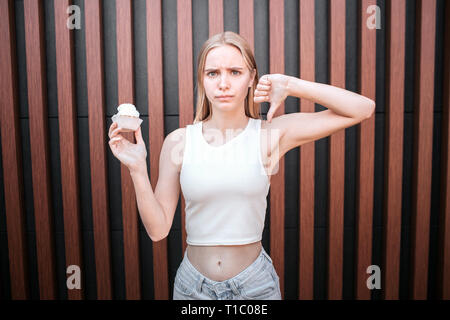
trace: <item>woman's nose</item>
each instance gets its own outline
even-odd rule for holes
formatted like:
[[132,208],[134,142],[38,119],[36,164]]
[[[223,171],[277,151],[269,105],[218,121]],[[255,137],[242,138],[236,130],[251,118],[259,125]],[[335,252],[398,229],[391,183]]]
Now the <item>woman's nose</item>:
[[229,87],[229,83],[227,75],[221,75],[220,77],[219,84],[219,88],[222,89],[227,89]]

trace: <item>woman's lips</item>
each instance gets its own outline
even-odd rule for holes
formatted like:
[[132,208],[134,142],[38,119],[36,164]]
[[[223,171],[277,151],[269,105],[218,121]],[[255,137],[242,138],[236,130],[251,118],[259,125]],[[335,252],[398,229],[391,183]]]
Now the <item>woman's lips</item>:
[[221,101],[224,101],[229,100],[234,97],[230,95],[222,95],[220,96],[216,96],[216,100],[217,99]]

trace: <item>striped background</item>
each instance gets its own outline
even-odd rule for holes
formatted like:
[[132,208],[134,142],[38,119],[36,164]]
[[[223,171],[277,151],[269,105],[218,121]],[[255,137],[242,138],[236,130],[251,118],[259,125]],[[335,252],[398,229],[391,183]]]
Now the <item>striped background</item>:
[[[126,169],[114,158],[107,144],[107,132],[118,103],[134,102],[144,120],[142,127],[148,150],[149,174],[153,189],[157,183],[159,154],[165,135],[193,121],[196,59],[202,44],[210,35],[226,30],[238,32],[248,39],[254,49],[260,75],[278,72],[345,88],[377,100],[376,115],[359,125],[287,152],[271,184],[263,241],[280,277],[284,299],[450,299],[450,197],[449,146],[450,2],[442,0],[330,0],[56,0],[0,0],[0,161],[0,299],[171,299],[174,278],[185,248],[184,202],[181,196],[169,237],[153,244],[138,217],[132,183]],[[289,97],[277,113],[322,111],[325,107]],[[82,290],[66,290],[66,267],[79,264],[82,274]],[[66,8],[73,3],[81,8],[81,30],[68,30]],[[381,290],[367,289],[368,265],[379,265],[382,273]],[[373,31],[366,26],[368,6],[375,4],[380,7],[381,29]],[[265,118],[269,105],[261,104],[261,112]]]

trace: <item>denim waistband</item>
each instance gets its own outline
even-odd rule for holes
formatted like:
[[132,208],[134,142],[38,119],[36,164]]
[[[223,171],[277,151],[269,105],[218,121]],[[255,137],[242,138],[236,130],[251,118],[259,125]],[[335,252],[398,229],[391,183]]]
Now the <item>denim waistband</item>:
[[238,288],[246,282],[252,280],[251,274],[257,276],[263,269],[267,267],[267,261],[263,261],[266,257],[272,265],[272,260],[262,246],[261,251],[257,258],[247,267],[237,275],[229,279],[221,281],[216,281],[208,278],[198,271],[190,262],[187,255],[187,248],[185,251],[181,267],[186,269],[186,273],[185,276],[189,277],[192,282],[196,284],[198,293],[202,291],[202,286],[204,285],[219,294],[224,291],[231,289],[236,295],[239,291]]

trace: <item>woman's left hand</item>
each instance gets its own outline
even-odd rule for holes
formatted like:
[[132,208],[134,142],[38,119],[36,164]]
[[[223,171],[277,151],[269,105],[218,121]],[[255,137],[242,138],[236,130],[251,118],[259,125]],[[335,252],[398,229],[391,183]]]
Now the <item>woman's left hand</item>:
[[288,86],[289,78],[291,77],[281,74],[269,74],[261,77],[256,87],[254,94],[254,102],[258,103],[265,102],[270,102],[270,107],[267,114],[267,119],[270,123],[274,114],[283,101],[286,99],[289,94]]

